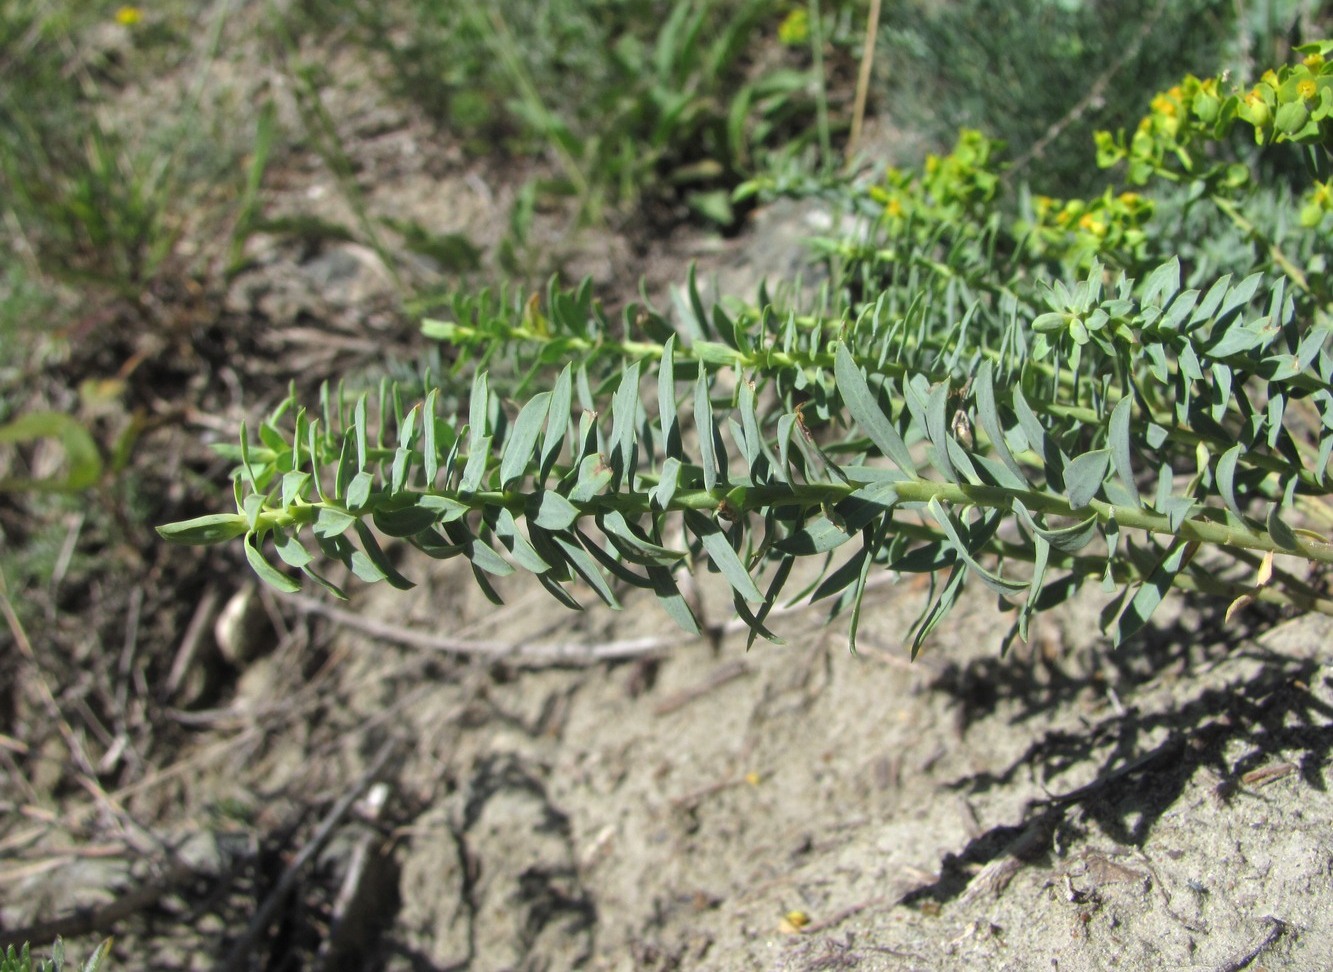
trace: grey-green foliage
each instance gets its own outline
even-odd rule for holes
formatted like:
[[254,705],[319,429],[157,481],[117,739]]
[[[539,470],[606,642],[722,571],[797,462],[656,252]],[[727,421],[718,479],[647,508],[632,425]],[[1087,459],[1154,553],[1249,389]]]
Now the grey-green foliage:
[[[879,53],[895,117],[940,140],[949,139],[960,126],[978,128],[1007,143],[1016,159],[1038,143],[1046,145],[1040,155],[1028,158],[1022,175],[1053,195],[1080,195],[1098,191],[1100,179],[1091,165],[1091,135],[1095,129],[1130,125],[1142,110],[1141,93],[1167,87],[1185,73],[1220,63],[1233,32],[1234,6],[1224,0],[973,0],[947,3],[912,0],[886,5]],[[1093,98],[1088,94],[1106,73]]]
[[[62,939],[57,938],[52,948],[52,956],[50,960],[39,959],[33,960],[28,942],[17,950],[11,944],[0,957],[0,972],[63,972],[65,965],[64,945]],[[98,972],[109,954],[112,943],[111,939],[104,940],[81,967],[82,972]]]
[[[766,292],[744,309],[706,308],[692,279],[678,329],[646,304],[628,307],[618,328],[604,318],[587,284],[570,292],[551,286],[544,306],[487,295],[460,299],[424,332],[455,347],[459,369],[475,366],[466,415],[441,415],[436,390],[414,402],[386,383],[370,401],[328,391],[310,408],[291,398],[237,448],[236,511],[162,527],[166,538],[191,544],[241,539],[252,567],[271,585],[292,592],[301,573],[342,595],[325,564],[341,562],[360,579],[409,587],[378,538],[400,537],[434,558],[465,557],[483,591],[499,599],[488,578],[524,569],[569,607],[579,580],[615,609],[625,588],[644,588],[686,631],[699,628],[675,577],[692,559],[706,561],[731,587],[736,611],[756,635],[775,637],[764,622],[800,559],[819,565],[819,579],[802,593],[848,616],[853,645],[869,576],[878,570],[930,574],[930,595],[909,636],[914,653],[969,585],[982,585],[1015,612],[1010,637],[1026,637],[1030,618],[1094,579],[1111,595],[1103,622],[1117,642],[1139,631],[1172,585],[1328,611],[1330,600],[1264,559],[1276,552],[1333,563],[1333,545],[1296,523],[1325,514],[1333,436],[1333,364],[1327,314],[1298,308],[1284,281],[1257,273],[1188,287],[1173,259],[1136,281],[1097,267],[1073,283],[993,279],[995,255],[984,247],[955,247],[939,262],[927,253],[892,270],[870,297],[828,316],[778,310]],[[1200,547],[1223,548],[1246,567],[1242,576],[1203,566]]]

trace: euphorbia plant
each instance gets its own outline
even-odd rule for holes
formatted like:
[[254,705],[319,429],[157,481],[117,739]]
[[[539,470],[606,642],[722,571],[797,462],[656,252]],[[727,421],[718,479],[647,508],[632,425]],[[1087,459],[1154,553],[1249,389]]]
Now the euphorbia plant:
[[[360,579],[410,585],[383,553],[381,537],[401,538],[434,558],[466,557],[482,590],[495,597],[487,577],[526,569],[562,603],[577,607],[571,583],[579,580],[615,608],[625,587],[646,588],[684,629],[699,630],[676,573],[702,559],[729,584],[737,613],[757,636],[802,559],[819,566],[804,594],[847,613],[853,645],[871,572],[927,573],[930,593],[910,636],[914,653],[970,583],[991,590],[1014,615],[1010,636],[1026,637],[1032,615],[1059,603],[1090,578],[1112,594],[1102,620],[1117,642],[1139,631],[1173,584],[1214,592],[1238,606],[1256,600],[1333,612],[1318,583],[1277,568],[1275,554],[1318,565],[1333,563],[1328,468],[1333,449],[1333,368],[1328,307],[1321,293],[1279,271],[1192,282],[1174,257],[1138,274],[1110,270],[1084,249],[1077,278],[1054,279],[992,208],[991,147],[976,135],[919,179],[899,174],[874,196],[848,192],[883,213],[867,235],[826,244],[845,272],[820,314],[781,309],[764,289],[753,304],[704,306],[692,279],[675,327],[648,305],[633,305],[613,328],[585,285],[568,292],[552,284],[545,301],[463,296],[424,332],[455,347],[459,370],[474,369],[464,416],[442,414],[440,386],[416,397],[386,383],[373,401],[326,392],[313,409],[290,399],[237,448],[236,510],[160,528],[167,539],[195,543],[240,539],[258,575],[282,590],[295,590],[300,573],[343,595],[318,564],[339,561]],[[1322,119],[1294,135],[1323,151],[1329,143]],[[1120,202],[1140,228],[1138,200],[1108,194],[1107,214]]]

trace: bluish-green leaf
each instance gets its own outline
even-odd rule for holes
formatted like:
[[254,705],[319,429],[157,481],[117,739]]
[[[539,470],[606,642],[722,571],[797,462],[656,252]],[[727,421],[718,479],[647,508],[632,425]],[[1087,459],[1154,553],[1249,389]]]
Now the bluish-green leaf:
[[747,601],[756,602],[763,600],[763,595],[757,588],[726,534],[711,518],[694,511],[685,511],[686,525],[700,540],[710,560],[737,594]]
[[563,495],[549,490],[534,494],[526,500],[525,515],[528,520],[547,530],[554,531],[566,530],[578,520],[579,510]]
[[570,564],[608,606],[615,610],[620,610],[621,606],[591,555],[580,544],[563,533],[553,533],[550,538],[559,546],[566,556]]
[[694,402],[694,414],[705,489],[711,492],[717,487],[719,477],[718,451],[716,447],[717,438],[707,382],[707,372],[701,369],[696,384]]
[[1133,472],[1130,433],[1133,401],[1131,396],[1126,395],[1117,404],[1113,410],[1108,426],[1108,444],[1111,457],[1117,474],[1134,501],[1134,506],[1142,506]]
[[840,395],[856,423],[882,453],[903,471],[910,474],[915,473],[916,466],[902,438],[888,417],[882,412],[863,375],[845,343],[839,343],[835,356],[835,377]]
[[1113,641],[1118,647],[1139,632],[1147,623],[1168,592],[1178,574],[1193,556],[1198,544],[1176,539],[1129,601],[1117,622]]
[[671,571],[667,567],[648,565],[646,570],[659,604],[679,627],[691,634],[697,635],[701,632],[698,621],[678,587]]
[[996,454],[1005,467],[1012,473],[1016,481],[1005,485],[1021,487],[1026,483],[1021,469],[1009,449],[994,393],[993,370],[992,363],[987,359],[979,368],[974,380],[974,392],[979,420]]
[[541,449],[540,477],[544,481],[549,476],[561,453],[572,416],[572,366],[567,364],[558,377],[552,389],[548,412],[547,425]]
[[340,535],[357,520],[355,516],[334,507],[324,506],[319,509],[313,527],[313,532],[317,537],[330,538]]
[[[414,583],[402,575],[394,566],[382,549],[373,533],[364,521],[358,520],[354,526],[363,547],[362,556],[372,564],[377,572],[393,587],[400,590],[406,590],[416,587]],[[354,556],[353,570],[360,576],[364,576],[357,569],[357,557]]]
[[610,465],[613,471],[612,488],[616,489],[632,480],[637,462],[637,418],[640,405],[639,391],[640,365],[636,360],[625,368],[612,404],[612,416],[613,424],[610,443]]
[[1075,509],[1086,507],[1100,489],[1110,463],[1110,450],[1103,449],[1086,453],[1071,460],[1065,467],[1064,477],[1069,504]]
[[459,481],[459,491],[465,493],[472,493],[481,489],[490,457],[491,445],[492,440],[490,436],[473,437],[469,447],[470,451],[461,477]]
[[427,395],[422,410],[423,450],[423,470],[427,490],[434,487],[439,467],[438,448],[436,438],[436,403],[438,392],[433,388]]
[[957,555],[967,566],[970,572],[976,575],[984,584],[1002,595],[1017,593],[1027,588],[1027,582],[1008,579],[986,569],[976,560],[961,533],[959,525],[936,497],[932,497],[928,503],[928,509],[945,534],[949,544]]
[[1225,452],[1217,461],[1215,472],[1215,477],[1219,493],[1230,512],[1239,519],[1244,519],[1243,514],[1236,500],[1234,490],[1236,469],[1238,461],[1244,449],[1242,444],[1237,443]]
[[666,510],[669,506],[677,488],[679,474],[681,469],[681,462],[673,456],[665,459],[660,470],[658,483],[651,492],[651,501],[658,510]]
[[397,508],[377,509],[372,513],[372,519],[377,529],[387,536],[401,538],[413,536],[433,526],[438,518],[436,510],[415,503]]
[[263,557],[257,546],[257,534],[248,532],[244,541],[244,546],[247,559],[252,569],[259,578],[267,584],[283,593],[297,593],[300,589],[299,584],[279,571]]
[[551,565],[542,558],[519,528],[513,516],[506,507],[501,507],[495,512],[494,534],[510,552],[515,562],[521,567],[535,574],[541,574],[551,569]]
[[1272,503],[1267,518],[1267,530],[1274,543],[1285,550],[1296,551],[1299,545],[1296,536],[1289,526],[1283,521],[1280,515],[1280,503]]
[[523,406],[505,442],[500,463],[500,489],[505,490],[510,489],[526,475],[535,453],[538,439],[547,420],[551,396],[550,392],[543,392],[536,395]]
[[1164,306],[1179,292],[1181,271],[1179,258],[1173,257],[1155,269],[1146,280],[1142,289],[1141,301],[1144,306],[1155,304]]
[[348,486],[344,504],[351,510],[361,510],[367,503],[369,499],[374,480],[372,473],[364,469],[355,475]]
[[304,568],[313,561],[313,557],[305,548],[296,537],[280,529],[273,531],[272,535],[275,549],[282,560],[290,566],[299,569]]
[[228,542],[244,535],[249,529],[246,515],[238,514],[213,514],[160,526],[155,529],[164,539],[174,543],[195,545]]
[[667,340],[663,347],[658,373],[658,394],[659,420],[663,435],[665,456],[674,459],[681,459],[683,454],[677,411],[674,371],[674,357],[676,349],[676,338],[673,333]]

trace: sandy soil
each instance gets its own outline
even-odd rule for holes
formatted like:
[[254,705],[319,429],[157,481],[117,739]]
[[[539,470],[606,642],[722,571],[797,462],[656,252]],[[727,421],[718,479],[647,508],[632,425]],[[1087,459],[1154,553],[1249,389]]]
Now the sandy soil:
[[[814,609],[792,609],[777,621],[786,644],[745,646],[706,572],[695,578],[712,637],[684,638],[651,602],[628,595],[626,611],[562,612],[536,585],[504,584],[505,608],[484,601],[465,569],[404,561],[416,590],[358,589],[350,606],[257,592],[234,560],[192,580],[193,600],[164,615],[143,655],[143,700],[158,734],[148,762],[115,787],[79,789],[45,763],[70,758],[57,741],[14,767],[5,798],[24,809],[4,825],[0,927],[41,940],[64,932],[75,956],[114,931],[117,969],[590,970],[1333,969],[1333,621],[1317,617],[1220,620],[1220,606],[1177,599],[1138,641],[1115,652],[1097,629],[1098,599],[1089,596],[1041,619],[1032,644],[998,654],[1008,622],[988,594],[973,591],[912,663],[902,640],[926,593],[911,582],[880,578],[853,656],[841,625]],[[417,348],[393,307],[392,282],[375,253],[347,243],[300,247],[252,240],[254,263],[225,293],[220,312],[305,380],[345,366],[370,370]],[[409,112],[350,87],[330,94],[347,143],[365,162],[370,206],[490,245],[522,172],[497,173],[452,153]],[[658,294],[701,258],[732,287],[798,252],[805,212],[775,209],[734,242],[685,232],[651,247],[615,234],[573,240],[563,257],[574,274],[646,275]],[[289,159],[267,203],[348,218],[327,173],[301,157]],[[234,401],[231,410],[191,435],[207,437],[260,403]]]

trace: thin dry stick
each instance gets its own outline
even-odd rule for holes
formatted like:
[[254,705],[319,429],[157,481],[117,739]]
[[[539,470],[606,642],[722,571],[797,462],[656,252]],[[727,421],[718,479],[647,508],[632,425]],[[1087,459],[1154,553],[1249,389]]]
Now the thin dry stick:
[[1244,954],[1219,966],[1218,972],[1238,972],[1249,967],[1252,963],[1275,944],[1287,930],[1287,924],[1282,920],[1270,915],[1264,916],[1263,921],[1270,926],[1263,940]]
[[743,660],[735,659],[723,664],[714,670],[699,683],[676,692],[659,702],[653,709],[653,715],[661,717],[675,712],[712,691],[751,672],[751,668]]
[[189,863],[178,861],[159,879],[120,896],[108,904],[100,907],[81,909],[71,914],[23,928],[0,931],[0,945],[6,946],[25,942],[50,941],[56,938],[71,938],[102,932],[137,913],[153,906],[165,896],[197,876],[196,869]]
[[1111,81],[1139,51],[1156,26],[1166,9],[1166,0],[1161,0],[1145,20],[1132,42],[1124,50],[1095,80],[1084,97],[1050,127],[1030,148],[1017,158],[1006,174],[1011,177],[1023,169],[1035,158],[1041,158],[1047,148],[1070,124],[1090,107],[1101,103],[1106,89]]
[[880,16],[881,0],[872,0],[867,20],[866,35],[860,65],[851,127],[845,153],[845,161],[850,164],[857,149],[865,114],[869,86],[874,60],[876,39]]
[[[317,615],[377,639],[442,653],[488,658],[513,664],[538,667],[560,665],[591,665],[612,661],[650,657],[695,640],[699,637],[682,630],[668,634],[606,642],[599,644],[559,643],[529,646],[497,641],[476,641],[432,634],[369,618],[303,595],[287,595],[284,600],[303,613]],[[737,617],[722,624],[708,626],[704,633],[716,639],[750,630],[746,622]],[[776,608],[766,616],[771,619],[804,611],[820,605],[805,602]],[[896,577],[886,573],[867,581],[867,591],[896,583]]]
[[383,744],[365,771],[352,787],[338,800],[321,822],[309,841],[289,864],[228,955],[217,967],[218,972],[237,972],[247,967],[251,951],[259,937],[265,932],[279,907],[291,891],[304,867],[318,855],[356,802],[377,780],[391,756],[398,749],[398,740],[390,739]]

